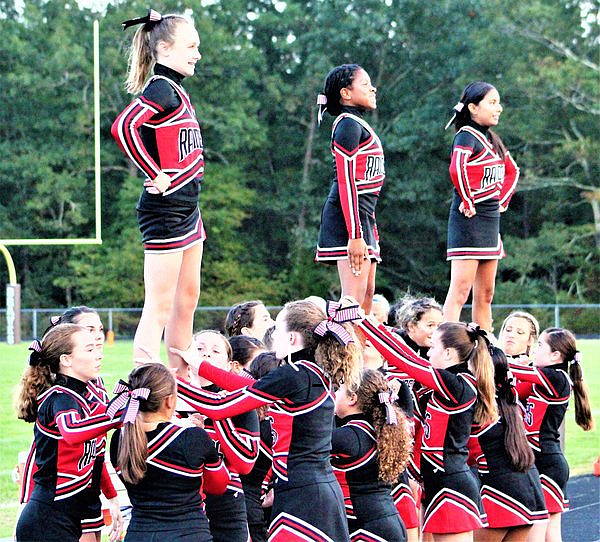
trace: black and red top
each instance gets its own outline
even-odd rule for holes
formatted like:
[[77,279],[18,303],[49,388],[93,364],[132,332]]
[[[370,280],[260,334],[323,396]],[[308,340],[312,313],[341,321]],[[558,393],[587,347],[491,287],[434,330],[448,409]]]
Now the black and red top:
[[561,452],[559,436],[559,428],[563,421],[568,405],[571,394],[572,385],[569,376],[561,366],[533,367],[510,363],[510,369],[518,381],[517,390],[525,409],[524,418],[526,433],[529,443],[535,452],[552,453],[557,453]]
[[122,479],[133,507],[129,530],[134,531],[166,531],[190,529],[207,526],[207,521],[203,511],[201,487],[204,493],[223,494],[229,482],[229,473],[207,432],[197,427],[184,427],[171,423],[159,423],[156,429],[146,433],[148,454],[146,462],[147,470],[143,478],[136,485],[123,480],[117,459],[121,435],[121,431],[115,432],[111,440],[110,457],[117,473]]
[[207,363],[201,365],[199,375],[213,382],[224,389],[235,390],[223,396],[209,393],[180,380],[178,382],[178,396],[203,414],[216,420],[237,415],[267,404],[271,405],[269,412],[273,436],[273,470],[276,477],[275,488],[298,487],[313,483],[333,482],[335,478],[330,463],[331,435],[334,424],[334,399],[330,378],[314,360],[314,354],[306,349],[291,354],[291,362],[276,368],[258,380],[248,384],[248,379],[219,369]]
[[371,126],[362,118],[360,109],[346,107],[336,118],[332,127],[331,151],[334,158],[335,180],[329,195],[330,198],[339,199],[344,217],[349,239],[363,238],[363,235],[359,212],[374,215],[378,197],[385,180],[384,154],[381,142]]
[[421,443],[421,471],[425,468],[424,462],[429,465],[428,470],[439,471],[450,474],[467,470],[468,446],[477,395],[475,380],[468,370],[466,362],[443,369],[434,368],[428,361],[420,357],[397,336],[392,333],[383,325],[376,326],[370,320],[363,320],[358,326],[388,362],[414,377],[416,381],[433,390],[423,416],[423,433]]
[[499,200],[500,205],[507,207],[515,191],[519,176],[519,168],[508,151],[503,160],[495,150],[488,138],[488,129],[472,122],[458,129],[454,139],[449,170],[452,182],[458,194],[466,207],[491,199]]
[[98,499],[97,488],[93,488],[93,476],[96,457],[106,440],[107,431],[120,425],[120,421],[111,419],[105,412],[107,407],[99,402],[89,402],[88,397],[88,387],[86,383],[75,378],[59,374],[54,385],[38,397],[38,413],[34,430],[35,463],[36,467],[33,476],[34,488],[30,499],[48,502],[59,502],[72,511],[79,509],[90,499]]
[[202,180],[204,171],[203,141],[195,110],[188,95],[181,85],[184,78],[181,74],[161,64],[156,64],[154,71],[155,75],[149,79],[139,97],[126,107],[113,123],[111,131],[120,148],[138,169],[149,179],[154,179],[161,171],[171,176],[171,184],[163,194],[149,194],[144,189],[140,202],[142,206],[146,200],[161,201],[172,199],[197,203],[200,184]]

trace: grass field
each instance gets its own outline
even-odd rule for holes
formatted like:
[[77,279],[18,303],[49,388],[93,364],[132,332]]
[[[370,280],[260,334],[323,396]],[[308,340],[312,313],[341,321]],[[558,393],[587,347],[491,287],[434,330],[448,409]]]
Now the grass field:
[[[11,536],[17,509],[18,489],[11,476],[17,463],[18,452],[28,449],[32,436],[32,425],[16,419],[12,406],[14,393],[27,360],[28,354],[26,344],[10,346],[5,344],[0,345],[0,538]],[[567,414],[566,441],[566,455],[573,475],[591,472],[594,462],[600,454],[600,431],[596,428],[590,432],[583,432],[574,422],[573,405]],[[584,356],[585,379],[589,387],[594,417],[598,421],[600,405],[600,340],[581,340],[577,342]],[[118,379],[127,375],[131,367],[132,342],[121,341],[106,347],[102,373],[108,388],[111,389]]]

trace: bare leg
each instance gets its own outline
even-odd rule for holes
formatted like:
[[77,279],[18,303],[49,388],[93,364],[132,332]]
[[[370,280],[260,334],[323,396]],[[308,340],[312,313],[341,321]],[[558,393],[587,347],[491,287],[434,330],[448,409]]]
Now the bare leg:
[[546,536],[546,530],[547,532],[549,521],[539,522],[535,523],[529,532],[527,538],[527,542],[545,542]]
[[[483,528],[476,530],[473,534],[473,538],[475,542],[502,542],[508,530],[507,528]],[[521,542],[525,542],[525,538],[523,538]]]
[[455,322],[460,321],[460,315],[463,306],[466,302],[476,277],[478,267],[480,263],[478,260],[451,260],[451,278],[450,285],[444,305],[443,310],[444,321]]
[[[348,264],[348,259],[337,261],[337,267],[342,290],[341,296],[349,295],[356,299],[362,307],[364,306],[366,294],[367,294],[369,277],[371,276],[371,267],[377,264],[372,264],[369,260],[365,260],[362,265],[361,274],[357,276],[354,275]],[[373,282],[375,277],[373,273]],[[372,295],[369,304],[372,301]]]
[[545,539],[546,542],[562,542],[561,523],[561,513],[552,513],[549,517],[549,521]]
[[473,531],[468,532],[447,534],[433,534],[433,538],[434,542],[473,542]]
[[144,277],[145,297],[143,311],[134,338],[134,349],[133,358],[148,359],[148,352],[157,360],[160,356],[160,345],[163,332],[171,312],[184,252],[166,254],[146,254],[144,262]]
[[473,300],[472,319],[483,329],[492,331],[492,314],[491,305],[494,294],[495,281],[498,264],[498,260],[480,260],[473,286]]
[[527,526],[515,527],[511,528],[505,536],[502,542],[523,542],[528,540],[528,535],[531,530],[532,526],[528,525]]
[[190,346],[192,340],[194,315],[200,293],[200,273],[203,250],[203,243],[200,243],[184,251],[171,313],[166,324],[165,333],[165,341],[167,348],[169,366],[176,368],[180,371],[184,371],[188,367],[179,356],[170,353],[169,346],[184,350]]
[[90,532],[86,533],[82,533],[81,538],[80,536],[79,542],[100,542],[101,538],[101,532]]
[[367,281],[367,287],[364,300],[361,306],[367,315],[371,312],[372,306],[372,301],[375,291],[375,283],[377,267],[377,262],[371,262],[371,264]]
[[406,529],[407,533],[407,535],[406,542],[419,542],[419,531],[418,526],[414,528]]

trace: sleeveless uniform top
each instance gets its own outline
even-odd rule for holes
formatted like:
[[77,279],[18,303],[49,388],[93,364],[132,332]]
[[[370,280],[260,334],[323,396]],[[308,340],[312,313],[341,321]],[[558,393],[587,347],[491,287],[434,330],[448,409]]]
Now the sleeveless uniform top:
[[335,179],[328,197],[340,200],[349,239],[362,238],[363,234],[360,217],[360,212],[373,216],[379,195],[385,179],[385,172],[383,148],[381,142],[371,126],[362,118],[360,110],[356,108],[346,108],[333,122],[331,149],[334,160]]
[[473,122],[458,129],[454,139],[450,166],[449,170],[452,183],[465,206],[473,205],[490,199],[499,200],[500,205],[507,207],[516,188],[519,176],[519,169],[508,151],[503,159],[497,154],[487,136],[488,129]]
[[229,481],[229,473],[209,436],[204,430],[197,427],[184,427],[171,423],[159,423],[155,430],[146,432],[148,443],[147,471],[142,479],[134,485],[124,480],[117,462],[121,431],[115,432],[111,440],[110,456],[117,473],[124,483],[133,507],[131,520],[127,532],[181,531],[186,532],[205,529],[208,534],[208,525],[203,509],[201,487],[203,492],[219,494],[224,492]]
[[155,75],[149,79],[139,97],[124,109],[114,122],[111,131],[120,148],[148,179],[154,179],[161,171],[171,176],[171,184],[163,194],[150,194],[143,190],[138,208],[144,208],[145,202],[159,203],[174,200],[196,203],[204,171],[203,140],[195,111],[186,92],[181,85],[184,76],[169,68],[158,63],[155,67]]

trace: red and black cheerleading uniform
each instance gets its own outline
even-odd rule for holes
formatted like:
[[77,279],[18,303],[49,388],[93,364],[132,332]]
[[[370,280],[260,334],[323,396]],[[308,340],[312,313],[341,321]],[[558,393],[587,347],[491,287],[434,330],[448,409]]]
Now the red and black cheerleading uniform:
[[[217,495],[206,495],[205,502],[205,509],[214,542],[248,542],[249,534],[247,516],[246,501],[240,475],[249,473],[254,466],[258,455],[259,445],[259,421],[256,412],[250,411],[227,418],[216,420],[210,417],[205,419],[204,425],[207,432],[224,458],[231,475],[231,479],[224,493]],[[223,389],[215,385],[209,385],[202,389],[215,395]]]
[[163,194],[151,194],[143,189],[137,205],[138,224],[143,238],[145,253],[165,253],[182,251],[204,240],[206,236],[198,206],[198,198],[204,171],[203,140],[195,111],[186,92],[181,85],[184,76],[162,64],[156,64],[153,77],[149,79],[140,96],[125,108],[112,124],[112,134],[120,147],[134,165],[138,167],[147,179],[154,179],[161,171],[171,176],[171,184]]
[[[397,510],[404,524],[407,529],[417,528],[420,524],[417,512],[418,506],[411,488],[409,478],[409,473],[413,471],[408,465],[391,488],[391,495]],[[380,369],[390,384],[396,382],[399,386],[397,393],[398,398],[395,402],[405,415],[409,426],[407,429],[414,440],[414,431],[415,427],[414,418],[414,401],[412,387],[415,381],[405,373],[394,367],[390,369]],[[412,457],[412,450],[411,453],[411,462],[413,462]]]
[[101,402],[89,402],[87,384],[74,378],[59,374],[54,385],[38,397],[38,413],[34,429],[35,466],[33,470],[33,488],[28,501],[19,518],[16,529],[17,541],[78,541],[82,531],[82,521],[99,502],[100,469],[95,466],[96,457],[106,444],[106,432],[121,423],[113,420],[105,414],[106,407]]
[[240,476],[242,484],[246,506],[248,528],[252,542],[266,542],[268,536],[267,531],[267,513],[270,517],[270,508],[266,510],[262,507],[262,497],[268,490],[270,476],[272,472],[273,452],[273,437],[269,415],[264,419],[260,421],[260,437],[258,455],[253,468],[248,474]]
[[179,380],[178,395],[200,412],[215,419],[221,419],[269,404],[273,435],[274,500],[269,535],[270,542],[288,542],[292,540],[310,540],[320,542],[343,542],[349,539],[342,494],[330,464],[331,438],[334,422],[334,398],[330,379],[314,360],[314,354],[306,349],[292,354],[290,363],[284,364],[249,385],[247,379],[221,370],[206,363],[201,364],[199,375],[226,389],[235,390],[223,397],[207,393]]
[[410,375],[423,385],[433,390],[425,410],[421,446],[420,472],[424,483],[424,506],[423,531],[434,533],[454,533],[471,531],[486,526],[477,480],[467,465],[468,451],[467,446],[474,414],[477,392],[475,380],[468,370],[466,362],[444,369],[436,369],[426,360],[420,357],[399,338],[382,325],[376,326],[367,319],[359,323],[359,327],[387,361]]
[[125,542],[165,542],[173,540],[184,542],[204,542],[212,540],[207,519],[204,513],[202,494],[220,494],[225,490],[229,480],[229,473],[211,439],[204,430],[197,427],[184,427],[169,422],[158,424],[157,428],[145,433],[148,439],[146,464],[147,470],[143,478],[135,485],[123,479],[117,462],[121,431],[115,432],[111,440],[110,451],[111,460],[126,488],[133,508]]
[[[494,149],[488,136],[488,129],[472,121],[459,129],[454,139],[449,170],[451,179],[455,188],[450,210],[448,228],[447,260],[462,259],[483,260],[504,258],[504,252],[500,234],[500,215],[499,206],[506,208],[516,188],[520,170],[509,153],[502,159]],[[468,218],[458,210],[461,201],[465,207],[474,206],[476,210],[476,216]]]
[[[93,469],[92,482],[92,487],[98,490],[97,498],[88,502],[88,510],[81,521],[82,533],[101,531],[105,524],[102,512],[102,507],[99,492],[101,491],[108,500],[118,496],[106,467],[104,459],[106,446],[106,435],[102,435],[97,441],[96,456]],[[23,472],[23,480],[20,491],[20,503],[24,505],[28,502],[34,487],[34,475],[37,468],[35,460],[35,440],[32,441]],[[85,397],[90,403],[98,402],[107,405],[110,400],[101,377],[93,381],[88,382]]]
[[501,418],[495,422],[483,426],[473,425],[472,436],[469,442],[470,455],[476,463],[481,483],[481,497],[490,528],[502,528],[529,525],[547,519],[548,515],[544,500],[539,474],[534,465],[525,472],[515,471],[505,447],[505,437],[506,427],[504,419]]
[[524,366],[510,363],[510,369],[518,381],[517,388],[520,397],[525,404],[524,420],[527,438],[534,451],[535,457],[535,464],[538,469],[547,509],[550,514],[563,512],[568,509],[569,503],[566,493],[566,487],[569,476],[569,466],[561,450],[559,438],[559,428],[564,419],[571,393],[572,385],[564,364],[544,367]]
[[379,479],[379,473],[376,434],[371,422],[362,413],[348,416],[339,421],[339,427],[334,430],[332,438],[332,466],[343,493],[350,537],[350,541],[373,542],[404,542],[406,538],[406,530],[391,496],[391,487]]
[[380,262],[379,240],[375,217],[375,211],[379,194],[384,183],[385,175],[383,147],[372,127],[362,118],[363,110],[355,107],[342,107],[342,113],[333,121],[331,151],[334,158],[334,181],[326,201],[323,207],[315,261],[329,263],[348,258],[347,247],[349,240],[363,238],[368,248],[370,260]]

